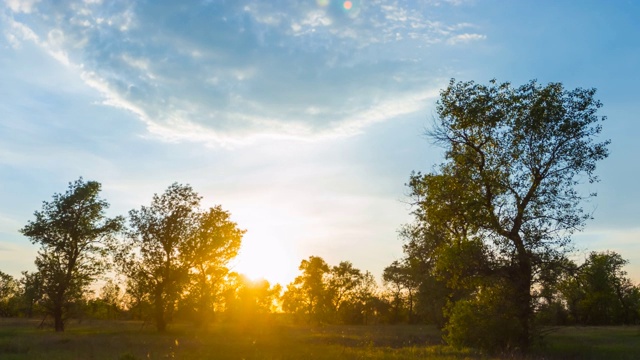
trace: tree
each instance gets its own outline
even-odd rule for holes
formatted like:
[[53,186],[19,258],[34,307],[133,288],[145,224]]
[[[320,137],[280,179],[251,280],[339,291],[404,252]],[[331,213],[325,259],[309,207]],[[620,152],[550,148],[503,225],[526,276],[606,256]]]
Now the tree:
[[42,289],[44,296],[44,306],[49,315],[53,315],[55,331],[64,331],[64,322],[70,306],[73,302],[81,299],[87,287],[96,277],[108,268],[108,258],[109,246],[114,240],[113,236],[123,228],[123,217],[107,218],[104,213],[109,206],[106,200],[99,197],[101,184],[94,181],[85,181],[81,178],[72,183],[64,194],[54,194],[51,202],[43,202],[42,210],[34,213],[35,219],[19,230],[34,243],[42,246],[35,261],[42,280]]
[[328,276],[330,269],[327,263],[320,257],[315,256],[311,256],[307,259],[302,260],[299,269],[302,273],[287,287],[287,290],[283,296],[283,307],[285,311],[306,315],[309,321],[323,321],[326,314],[327,307],[326,286],[325,277]]
[[237,256],[245,230],[239,229],[236,223],[230,220],[230,213],[224,210],[218,205],[198,214],[198,226],[194,235],[188,241],[185,254],[191,266],[191,281],[190,294],[194,301],[197,323],[201,325],[209,321],[214,312],[215,297],[218,292],[219,286],[229,272],[226,266],[230,260]]
[[0,317],[12,317],[18,315],[19,307],[20,283],[10,275],[0,271]]
[[360,270],[354,267],[351,262],[343,261],[336,266],[331,267],[326,286],[327,293],[326,297],[333,313],[339,316],[340,312],[344,310],[344,306],[348,304],[354,297],[359,285],[362,281],[363,275]]
[[589,325],[609,325],[632,324],[640,319],[638,296],[638,288],[632,284],[623,268],[628,262],[617,253],[609,252],[591,252],[585,262],[576,271],[573,277],[567,279],[559,286],[561,294],[575,320],[582,324]]
[[[596,194],[582,196],[575,187],[583,179],[593,182],[598,180],[594,173],[597,162],[607,157],[609,141],[596,142],[604,119],[595,114],[602,104],[594,99],[595,89],[565,90],[561,83],[553,83],[543,86],[534,81],[516,88],[507,83],[499,84],[494,80],[487,86],[469,82],[452,82],[442,92],[436,108],[438,119],[435,127],[428,135],[445,149],[445,161],[429,174],[413,173],[409,184],[426,226],[442,231],[450,249],[469,243],[475,244],[472,248],[482,258],[473,270],[482,277],[493,276],[499,278],[500,288],[490,293],[511,295],[507,302],[518,325],[509,335],[509,345],[525,351],[529,348],[533,310],[532,287],[536,281],[537,272],[545,260],[568,249],[571,233],[582,228],[590,215],[584,213],[580,205],[584,199]],[[478,300],[482,304],[492,300],[490,296]]]
[[31,272],[23,271],[21,280],[22,294],[21,294],[23,310],[24,314],[30,319],[33,315],[37,305],[41,300],[43,296],[42,289],[42,285],[43,283],[41,274],[38,272]]
[[245,325],[255,326],[267,319],[267,314],[270,314],[274,310],[282,289],[279,284],[272,285],[265,279],[253,281],[244,276],[234,272],[230,274],[232,279],[229,281],[227,290],[225,316],[230,320]]
[[172,317],[177,301],[194,278],[200,293],[200,310],[204,315],[209,306],[208,293],[209,284],[215,271],[226,264],[236,254],[244,231],[236,228],[236,224],[229,220],[229,214],[218,206],[203,212],[199,207],[201,198],[190,186],[173,183],[162,195],[154,194],[150,207],[142,206],[140,210],[130,210],[129,215],[131,230],[122,252],[118,259],[122,269],[130,278],[130,283],[134,288],[130,293],[141,301],[143,297],[140,291],[145,291],[152,306],[157,329],[161,332],[165,331],[168,322]]

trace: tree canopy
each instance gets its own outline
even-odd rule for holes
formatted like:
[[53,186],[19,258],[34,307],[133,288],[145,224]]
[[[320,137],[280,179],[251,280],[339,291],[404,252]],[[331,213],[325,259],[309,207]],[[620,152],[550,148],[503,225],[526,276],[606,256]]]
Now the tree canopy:
[[54,194],[51,202],[43,202],[42,210],[34,212],[35,220],[29,222],[21,231],[33,243],[41,246],[35,262],[42,280],[41,286],[47,311],[54,317],[55,331],[64,331],[65,315],[74,300],[81,298],[86,288],[99,274],[105,271],[110,263],[108,262],[109,244],[113,242],[113,236],[123,228],[123,217],[107,218],[105,212],[109,205],[106,200],[99,197],[101,184],[94,181],[85,181],[81,178],[72,183],[64,194]]
[[533,305],[532,288],[539,272],[549,260],[567,251],[571,233],[583,227],[590,214],[583,211],[581,203],[592,194],[581,194],[576,187],[583,178],[592,183],[598,180],[595,174],[596,164],[608,155],[607,147],[609,141],[598,141],[602,121],[606,118],[595,115],[602,104],[594,98],[595,89],[566,90],[559,82],[542,85],[533,81],[518,87],[492,80],[489,85],[452,81],[442,92],[436,107],[438,118],[429,136],[445,149],[445,161],[432,172],[412,174],[409,185],[416,205],[414,213],[430,245],[425,248],[432,252],[422,257],[437,259],[438,267],[449,276],[449,285],[466,288],[469,297],[466,301],[491,301],[474,297],[479,287],[485,287],[484,296],[493,291],[501,301],[505,299],[519,326],[506,334],[505,344],[525,350],[529,347]]
[[138,210],[131,210],[129,216],[131,227],[126,245],[120,257],[121,268],[130,276],[132,288],[138,297],[143,297],[149,300],[153,306],[155,323],[159,331],[165,331],[168,322],[171,318],[177,302],[186,291],[190,290],[191,295],[197,298],[194,302],[201,317],[207,317],[212,310],[211,298],[215,293],[213,287],[216,280],[220,281],[226,272],[226,263],[237,254],[244,231],[229,219],[230,214],[217,206],[204,211],[199,208],[201,197],[190,186],[173,183],[162,195],[154,194],[150,207],[143,206]]

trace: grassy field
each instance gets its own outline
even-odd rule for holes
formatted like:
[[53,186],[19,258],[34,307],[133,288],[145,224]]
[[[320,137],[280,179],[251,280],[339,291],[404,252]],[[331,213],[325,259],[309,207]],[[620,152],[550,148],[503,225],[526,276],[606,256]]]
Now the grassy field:
[[[437,329],[427,326],[298,326],[275,325],[243,326],[217,325],[208,330],[194,330],[187,326],[174,326],[167,334],[158,334],[151,328],[136,322],[71,322],[65,333],[55,333],[50,330],[37,330],[38,322],[18,319],[2,319],[0,323],[0,359],[127,359],[333,359],[497,359],[501,357],[484,356],[470,350],[456,350],[443,345]],[[561,329],[547,336],[543,346],[536,349],[531,359],[640,359],[640,327],[572,328]]]

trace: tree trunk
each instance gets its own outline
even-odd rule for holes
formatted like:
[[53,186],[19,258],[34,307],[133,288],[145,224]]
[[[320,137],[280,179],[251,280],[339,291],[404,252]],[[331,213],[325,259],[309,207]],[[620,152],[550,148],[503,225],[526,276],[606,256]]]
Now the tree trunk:
[[165,309],[164,300],[161,292],[157,292],[155,296],[155,319],[157,330],[160,332],[165,332],[166,328]]
[[531,334],[531,322],[533,313],[531,305],[532,301],[531,288],[532,276],[531,261],[528,256],[520,256],[518,272],[514,286],[515,295],[514,299],[516,312],[522,331],[519,335],[519,339],[517,339],[517,345],[524,354],[529,350]]
[[56,332],[63,332],[64,330],[63,312],[61,306],[56,306],[53,311],[54,321],[54,327]]

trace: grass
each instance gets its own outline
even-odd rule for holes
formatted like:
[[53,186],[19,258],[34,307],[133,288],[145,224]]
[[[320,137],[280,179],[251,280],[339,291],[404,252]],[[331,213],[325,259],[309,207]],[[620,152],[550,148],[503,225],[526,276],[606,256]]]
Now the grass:
[[609,327],[563,327],[552,333],[548,336],[543,343],[535,352],[542,357],[557,359],[640,359],[640,326],[611,326]]
[[[467,349],[454,349],[443,344],[439,333],[434,327],[401,325],[375,326],[294,326],[278,324],[264,325],[216,325],[206,330],[196,330],[186,325],[175,325],[165,334],[156,333],[153,329],[138,322],[93,321],[71,322],[64,333],[55,333],[50,330],[37,330],[39,322],[21,319],[1,319],[0,324],[0,359],[118,359],[122,360],[149,359],[335,359],[431,359],[442,360],[465,359],[497,359],[501,357],[489,357]],[[572,327],[561,329],[547,336],[544,345],[536,349],[531,359],[640,359],[640,327],[577,328]]]

